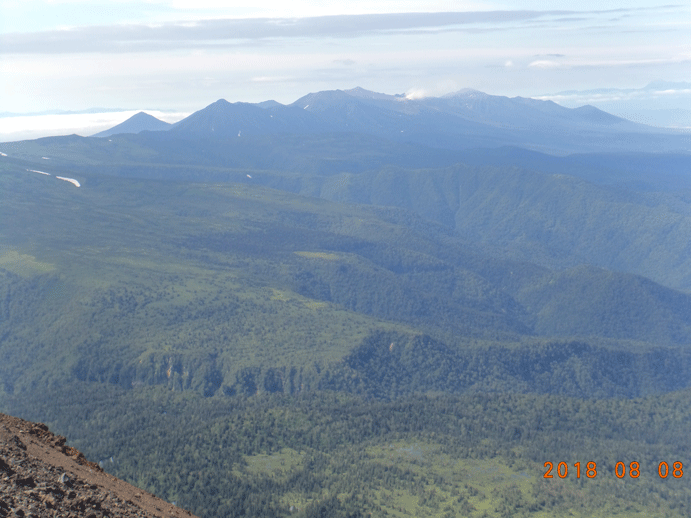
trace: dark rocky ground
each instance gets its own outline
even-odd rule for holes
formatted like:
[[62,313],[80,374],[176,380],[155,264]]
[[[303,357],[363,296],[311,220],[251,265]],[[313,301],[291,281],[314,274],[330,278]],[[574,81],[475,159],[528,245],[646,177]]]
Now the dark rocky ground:
[[89,461],[77,450],[67,445],[64,437],[53,435],[45,425],[26,421],[0,413],[0,518],[8,517],[37,518],[119,518],[150,517],[173,518],[196,518],[192,514],[110,475],[102,471],[98,465]]

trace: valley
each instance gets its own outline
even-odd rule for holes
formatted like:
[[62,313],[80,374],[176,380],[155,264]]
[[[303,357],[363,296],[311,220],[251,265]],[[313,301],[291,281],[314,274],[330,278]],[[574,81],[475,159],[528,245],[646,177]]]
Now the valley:
[[[0,144],[0,411],[46,423],[109,472],[202,516],[544,516],[568,513],[583,516],[684,516],[691,501],[689,478],[660,477],[659,462],[687,462],[691,363],[690,220],[687,135],[638,126],[591,109],[570,110],[535,100],[498,98],[474,91],[412,104],[358,90],[314,93],[290,106],[217,102],[167,129],[92,137],[68,136]],[[544,478],[545,462],[586,463],[597,462],[598,476]],[[616,464],[636,462],[642,470],[638,479],[616,477]],[[608,154],[593,143],[608,136]],[[661,138],[668,153],[651,152]],[[544,127],[557,127],[546,141]]]

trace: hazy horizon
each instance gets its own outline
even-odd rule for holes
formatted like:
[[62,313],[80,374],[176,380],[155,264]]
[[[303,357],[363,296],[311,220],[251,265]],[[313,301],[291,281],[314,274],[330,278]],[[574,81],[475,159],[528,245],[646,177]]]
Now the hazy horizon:
[[[216,98],[189,112],[154,109],[146,107],[135,109],[117,109],[93,108],[68,113],[58,110],[50,110],[34,113],[0,113],[0,142],[9,142],[55,136],[76,134],[82,136],[89,136],[113,127],[142,111],[168,123],[175,123],[216,101]],[[676,88],[675,96],[668,93],[664,104],[659,101],[650,102],[647,109],[641,105],[640,99],[645,96],[661,95],[662,90],[649,87],[619,91],[612,89],[587,92],[566,92],[549,95],[535,95],[530,97],[542,100],[550,100],[567,107],[572,108],[591,104],[607,112],[632,121],[652,126],[685,129],[691,128],[691,110],[684,108],[665,108],[671,103],[678,101],[683,105],[684,97],[691,97],[691,82],[688,88]],[[225,99],[231,102],[248,102],[240,99]],[[393,95],[396,92],[378,92]],[[485,92],[493,96],[492,92]]]
[[[425,1],[420,0],[334,3],[293,2],[290,6],[266,1],[243,5],[207,0],[117,1],[33,0],[22,2],[0,2],[0,115],[3,127],[15,125],[1,113],[79,112],[99,107],[129,111],[192,113],[223,97],[230,102],[259,102],[271,99],[286,105],[311,92],[359,87],[382,93],[437,96],[469,87],[494,95],[550,99],[569,108],[589,104],[636,122],[677,127],[691,126],[691,50],[688,44],[691,6],[639,0],[632,2],[561,1],[557,9],[545,9],[543,3],[531,0],[508,3],[501,0]],[[0,138],[7,141],[29,133],[3,130]],[[80,131],[67,116],[62,134]],[[46,135],[49,128],[29,127],[34,134]],[[677,86],[659,89],[647,87],[656,82]],[[105,129],[91,122],[82,128]],[[108,119],[111,126],[125,119]]]

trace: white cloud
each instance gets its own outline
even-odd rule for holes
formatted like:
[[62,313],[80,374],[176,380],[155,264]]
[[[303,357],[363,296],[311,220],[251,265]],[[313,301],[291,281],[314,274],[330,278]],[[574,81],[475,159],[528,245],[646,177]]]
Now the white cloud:
[[553,18],[557,11],[465,11],[461,12],[411,12],[331,15],[302,17],[241,19],[227,18],[204,19],[193,22],[149,23],[83,26],[65,30],[53,30],[12,34],[0,34],[0,54],[60,54],[166,52],[181,50],[248,47],[289,39],[324,38],[331,40],[403,35],[414,36],[434,36],[440,33],[471,31],[470,33],[500,31],[521,23]]
[[684,84],[680,83],[680,88],[653,88],[649,85],[641,88],[603,88],[592,90],[572,90],[538,96],[534,98],[544,100],[551,100],[565,106],[573,107],[591,104],[610,112],[634,120],[631,115],[637,112],[652,112],[656,110],[661,113],[665,110],[670,113],[676,113],[678,117],[669,117],[668,122],[656,125],[679,126],[681,120],[688,120],[681,112],[687,111],[691,114],[691,88],[684,88]]
[[[345,3],[298,0],[291,2],[188,0],[124,0],[113,6],[101,0],[61,0],[46,3],[36,0],[17,0],[17,6],[31,5],[33,10],[24,10],[24,22],[10,26],[3,10],[10,0],[0,0],[0,80],[0,111],[26,112],[60,108],[75,110],[96,106],[154,106],[182,111],[198,109],[219,98],[252,102],[275,99],[286,104],[311,91],[363,87],[381,92],[399,93],[410,87],[409,96],[438,95],[468,87],[496,94],[530,96],[540,92],[606,86],[633,87],[657,78],[682,79],[691,62],[688,41],[689,8],[682,6],[639,9],[640,2],[620,10],[616,22],[593,0],[577,3],[573,0],[552,4],[528,0],[517,3],[495,0],[469,2],[449,0],[355,0]],[[675,21],[674,30],[665,30],[665,20]],[[74,29],[60,31],[55,28],[69,23]],[[535,74],[542,75],[540,84],[535,83]],[[657,97],[674,97],[669,92]]]
[[658,95],[684,95],[691,94],[691,89],[668,89],[660,91],[655,91],[654,93]]
[[293,77],[285,76],[257,76],[251,78],[251,81],[257,83],[276,83],[293,80]]
[[424,98],[428,96],[427,92],[423,89],[419,88],[415,88],[408,90],[405,95],[406,98],[411,100]]
[[531,62],[528,66],[532,68],[547,69],[561,67],[560,63],[550,60],[538,60]]
[[474,10],[488,10],[487,2],[480,1],[436,0],[397,0],[393,2],[389,0],[351,0],[347,2],[335,1],[294,0],[290,2],[280,1],[234,2],[230,3],[224,0],[169,0],[164,3],[177,10],[202,10],[222,12],[228,16],[245,18],[252,17],[292,17],[325,16],[349,14],[376,14],[410,12],[440,12]]

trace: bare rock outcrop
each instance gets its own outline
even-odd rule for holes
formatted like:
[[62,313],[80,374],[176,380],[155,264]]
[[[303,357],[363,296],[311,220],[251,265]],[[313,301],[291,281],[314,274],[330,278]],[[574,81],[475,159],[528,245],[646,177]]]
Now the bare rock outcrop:
[[53,435],[46,425],[27,421],[0,413],[0,518],[112,518],[156,517],[165,518],[197,518],[190,513],[133,486],[102,471],[98,464],[88,461],[82,453],[67,445],[65,437]]

